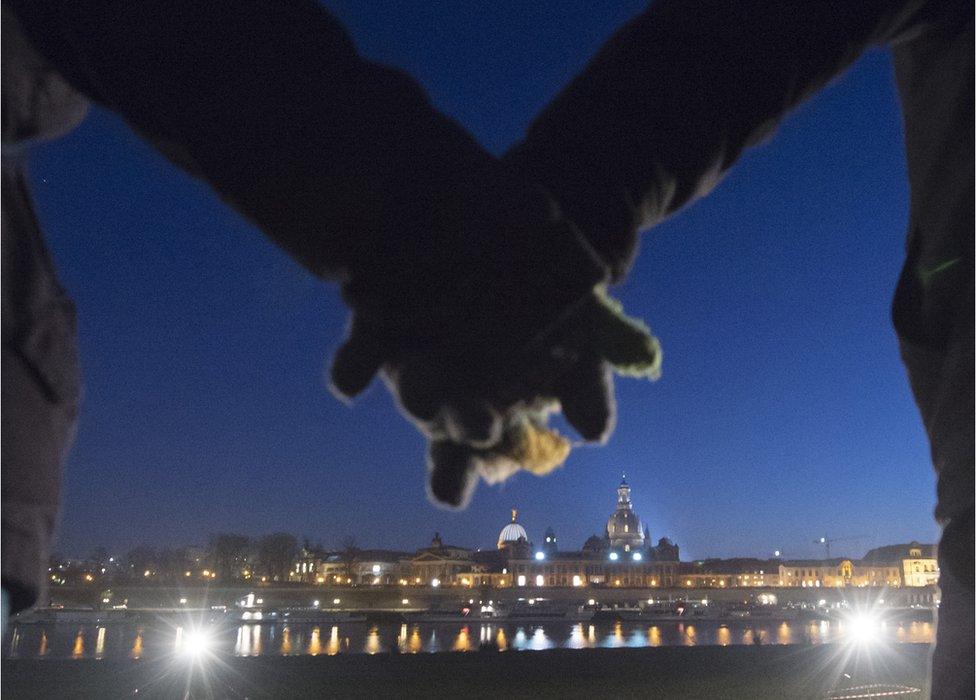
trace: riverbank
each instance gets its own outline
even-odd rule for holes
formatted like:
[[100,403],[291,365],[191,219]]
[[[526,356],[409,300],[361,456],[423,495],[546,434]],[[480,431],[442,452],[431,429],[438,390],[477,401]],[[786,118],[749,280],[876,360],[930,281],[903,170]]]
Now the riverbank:
[[462,605],[493,601],[509,608],[521,600],[534,599],[568,607],[594,603],[599,606],[632,606],[672,601],[699,602],[707,599],[712,607],[752,605],[767,609],[830,609],[838,606],[898,609],[933,607],[920,601],[931,599],[935,592],[933,587],[892,589],[769,587],[730,588],[702,588],[552,587],[478,588],[415,586],[332,586],[299,584],[211,585],[163,586],[122,583],[110,586],[55,586],[49,591],[50,603],[67,608],[107,609],[124,604],[130,610],[152,610],[190,608],[234,607],[251,593],[262,600],[262,606],[273,608],[312,607],[317,600],[323,608],[342,612],[375,613],[382,612],[405,613],[458,610]]
[[[3,660],[0,690],[8,698],[51,698],[184,697],[254,698],[345,697],[352,698],[424,697],[507,698],[551,697],[574,698],[653,696],[675,698],[781,698],[870,697],[869,692],[900,689],[899,698],[923,698],[928,650],[926,645],[902,644],[885,647],[853,647],[831,644],[815,646],[714,647],[574,650],[564,649],[532,652],[347,655],[306,657],[206,658],[177,657],[164,661],[106,661]],[[873,689],[844,691],[862,685]]]

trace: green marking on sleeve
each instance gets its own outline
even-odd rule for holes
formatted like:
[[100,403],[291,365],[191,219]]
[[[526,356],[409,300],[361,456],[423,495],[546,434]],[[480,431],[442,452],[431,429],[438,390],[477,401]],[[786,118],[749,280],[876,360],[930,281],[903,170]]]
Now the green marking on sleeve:
[[960,262],[961,258],[958,257],[942,263],[930,270],[924,270],[919,267],[919,276],[923,285],[927,286],[930,284],[934,277]]

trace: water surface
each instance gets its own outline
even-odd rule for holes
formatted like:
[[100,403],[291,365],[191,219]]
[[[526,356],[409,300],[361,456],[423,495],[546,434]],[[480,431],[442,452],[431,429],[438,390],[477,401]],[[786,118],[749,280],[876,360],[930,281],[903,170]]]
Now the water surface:
[[[819,644],[842,639],[851,632],[839,621],[737,621],[722,623],[714,621],[589,623],[545,622],[502,622],[375,624],[348,621],[337,624],[275,623],[220,624],[196,623],[190,618],[160,618],[152,621],[99,624],[48,623],[14,625],[4,640],[3,656],[9,658],[99,659],[156,658],[203,646],[210,654],[242,656],[365,654],[388,653],[393,649],[401,653],[461,652],[476,651],[487,643],[503,651],[528,651],[555,648],[593,648],[767,644]],[[891,643],[906,642],[933,643],[935,625],[926,621],[882,622],[874,633],[880,640]]]

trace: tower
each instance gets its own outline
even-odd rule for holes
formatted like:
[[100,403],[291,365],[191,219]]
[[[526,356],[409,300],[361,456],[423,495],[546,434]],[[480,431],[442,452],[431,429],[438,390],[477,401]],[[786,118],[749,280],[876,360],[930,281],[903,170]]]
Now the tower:
[[642,549],[645,542],[645,534],[639,517],[633,509],[631,498],[631,489],[624,474],[617,490],[617,502],[616,509],[607,524],[607,535],[611,549],[620,549],[627,552]]
[[550,525],[545,531],[542,549],[548,554],[554,554],[557,550],[557,546],[556,537],[553,529]]

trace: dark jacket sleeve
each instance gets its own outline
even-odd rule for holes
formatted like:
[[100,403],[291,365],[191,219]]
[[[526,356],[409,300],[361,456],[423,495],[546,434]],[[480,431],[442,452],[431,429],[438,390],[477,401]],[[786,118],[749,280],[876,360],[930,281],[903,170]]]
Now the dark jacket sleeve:
[[345,276],[348,269],[376,255],[376,235],[394,230],[405,209],[417,208],[466,179],[474,179],[473,169],[490,167],[487,155],[457,125],[433,109],[420,87],[403,73],[362,59],[342,27],[312,0],[6,0],[37,48],[77,90],[116,113],[180,165],[207,181],[224,199],[259,226],[305,266],[317,274]]
[[576,79],[535,119],[525,139],[508,157],[548,187],[567,213],[582,229],[619,278],[627,271],[636,247],[637,230],[655,224],[712,188],[745,149],[769,135],[786,113],[852,63],[869,46],[894,39],[924,20],[927,4],[921,0],[803,0],[799,1],[659,0],[617,32]]

